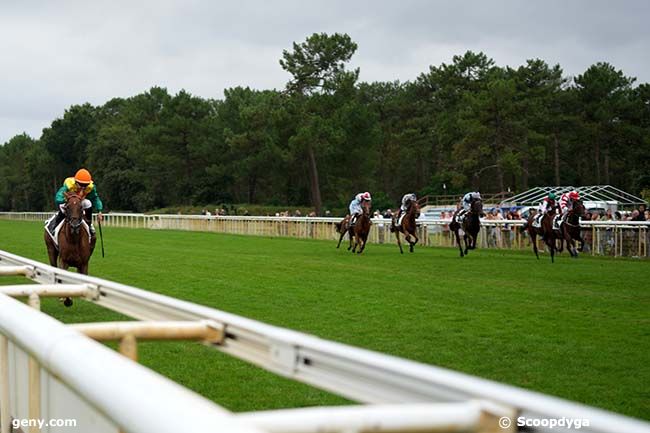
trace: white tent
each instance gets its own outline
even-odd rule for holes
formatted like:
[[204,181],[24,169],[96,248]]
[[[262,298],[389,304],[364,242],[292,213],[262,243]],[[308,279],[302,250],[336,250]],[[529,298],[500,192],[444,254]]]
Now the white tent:
[[583,201],[600,202],[615,204],[620,207],[628,206],[637,206],[641,204],[649,204],[642,199],[610,185],[578,186],[558,186],[536,187],[508,198],[501,202],[501,206],[531,206],[536,205],[540,202],[551,192],[555,193],[558,197],[563,193],[573,190],[578,191]]

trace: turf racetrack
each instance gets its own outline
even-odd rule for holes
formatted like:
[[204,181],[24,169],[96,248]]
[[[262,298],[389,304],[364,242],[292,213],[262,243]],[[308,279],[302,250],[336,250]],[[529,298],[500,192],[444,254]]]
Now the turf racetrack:
[[[250,237],[191,232],[104,228],[106,255],[102,260],[99,241],[90,265],[90,274],[333,340],[457,370],[650,420],[650,296],[647,285],[650,278],[649,261],[584,257],[572,261],[565,252],[552,265],[547,255],[536,261],[532,252],[476,250],[462,260],[454,248],[416,248],[416,253],[399,255],[397,245],[369,245],[360,257],[335,248],[336,242]],[[140,344],[140,362],[231,409],[238,411],[317,405],[345,404],[346,400],[274,375],[195,343],[155,343]],[[47,263],[40,223],[0,221],[0,249]],[[120,320],[122,316],[86,302],[78,302],[69,310],[51,299],[43,302],[43,310],[65,322]]]

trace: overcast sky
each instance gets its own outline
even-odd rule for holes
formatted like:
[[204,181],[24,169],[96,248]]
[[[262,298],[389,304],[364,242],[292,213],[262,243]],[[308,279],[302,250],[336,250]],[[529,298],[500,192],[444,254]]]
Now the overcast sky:
[[157,86],[166,87],[172,94],[182,89],[205,98],[222,98],[224,88],[243,86],[258,88],[282,88],[289,77],[278,64],[283,49],[290,49],[293,41],[301,42],[314,32],[346,32],[359,46],[352,62],[352,67],[360,67],[362,81],[412,80],[433,65],[450,62],[453,55],[469,50],[483,51],[500,65],[518,66],[530,58],[540,58],[551,64],[559,63],[567,75],[578,75],[597,61],[606,61],[642,82],[650,82],[650,2],[644,0],[608,1],[583,0],[539,1],[518,0],[508,1],[379,1],[329,0],[145,1],[11,1],[0,0],[0,144],[23,131],[36,138],[71,105],[87,102],[99,106],[112,97],[128,97]]

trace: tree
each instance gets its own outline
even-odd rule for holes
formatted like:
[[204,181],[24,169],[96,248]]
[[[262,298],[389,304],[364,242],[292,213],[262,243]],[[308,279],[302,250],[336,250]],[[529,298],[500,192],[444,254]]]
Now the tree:
[[331,114],[327,109],[326,99],[341,89],[355,83],[358,78],[359,70],[349,71],[345,70],[345,63],[349,61],[358,47],[347,34],[336,34],[330,36],[324,33],[315,33],[300,44],[294,43],[292,52],[284,50],[280,65],[294,77],[287,83],[286,90],[298,107],[299,118],[296,135],[291,140],[294,146],[304,151],[308,161],[310,182],[311,200],[317,214],[322,214],[322,205],[321,190],[318,167],[318,155],[322,154],[331,143],[334,130],[330,128],[327,121]]
[[610,183],[611,173],[612,144],[616,145],[621,140],[620,136],[626,125],[621,123],[621,119],[629,108],[631,87],[636,78],[626,77],[622,71],[616,69],[608,63],[596,63],[575,79],[577,94],[580,100],[582,108],[582,116],[586,133],[585,141],[593,148],[592,154],[595,167],[594,179],[596,183]]

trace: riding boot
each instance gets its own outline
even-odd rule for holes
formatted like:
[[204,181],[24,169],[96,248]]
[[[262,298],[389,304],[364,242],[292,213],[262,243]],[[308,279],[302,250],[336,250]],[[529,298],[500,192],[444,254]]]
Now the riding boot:
[[91,208],[85,209],[84,212],[84,218],[89,227],[90,235],[91,235],[91,239],[96,237],[96,232],[94,227],[92,223],[92,206]]
[[65,215],[60,209],[51,220],[47,227],[47,230],[53,235],[56,228],[60,222],[64,219],[65,219]]

